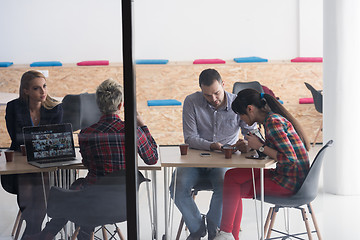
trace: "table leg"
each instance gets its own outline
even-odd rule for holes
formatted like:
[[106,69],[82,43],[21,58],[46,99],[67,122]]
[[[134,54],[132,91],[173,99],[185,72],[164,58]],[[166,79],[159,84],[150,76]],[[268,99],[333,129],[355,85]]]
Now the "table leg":
[[262,168],[260,168],[260,174],[261,190],[261,240],[264,240],[264,169]]
[[152,180],[153,196],[153,217],[154,231],[156,232],[152,233],[155,235],[153,235],[155,239],[158,239],[158,224],[157,207],[157,177],[156,170],[152,170],[151,172],[152,176]]
[[164,167],[164,200],[165,218],[165,236],[164,234],[165,240],[169,240],[168,227],[168,215],[169,217],[168,209],[169,211],[168,207],[169,199],[168,201],[169,188],[168,179],[168,175],[167,171],[168,171],[167,167]]

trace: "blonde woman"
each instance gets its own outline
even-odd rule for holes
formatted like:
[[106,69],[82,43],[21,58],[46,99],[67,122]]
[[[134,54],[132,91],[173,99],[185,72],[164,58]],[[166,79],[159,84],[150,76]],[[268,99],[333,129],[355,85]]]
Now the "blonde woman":
[[[63,110],[61,104],[47,94],[46,78],[43,74],[37,71],[31,70],[26,72],[22,75],[19,92],[20,97],[7,103],[6,112],[6,127],[11,139],[11,144],[10,149],[20,152],[20,145],[24,144],[24,140],[22,130],[23,126],[36,126],[40,125],[61,123]],[[44,201],[44,196],[42,186],[41,174],[36,173],[32,174],[24,174],[1,176],[1,182],[5,190],[13,194],[17,194],[17,201],[23,217],[26,222],[26,228],[23,236],[39,232],[46,212]],[[47,176],[44,181],[48,182]]]

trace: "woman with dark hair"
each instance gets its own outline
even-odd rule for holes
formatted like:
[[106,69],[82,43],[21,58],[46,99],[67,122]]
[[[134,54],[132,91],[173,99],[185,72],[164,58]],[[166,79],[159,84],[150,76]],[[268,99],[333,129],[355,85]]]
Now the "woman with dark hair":
[[[309,168],[309,160],[307,152],[309,149],[310,145],[300,125],[296,120],[275,98],[268,94],[260,93],[252,89],[245,89],[240,91],[232,104],[232,108],[234,112],[240,115],[241,119],[249,125],[256,123],[263,125],[265,130],[265,142],[253,134],[247,135],[248,146],[276,160],[277,164],[275,169],[264,169],[264,190],[266,195],[281,196],[289,196],[294,194],[299,188],[307,175]],[[239,233],[242,214],[242,198],[254,198],[252,175],[252,169],[245,169],[236,168],[227,171],[224,179],[223,202],[223,209],[220,230],[214,240],[239,239]],[[260,182],[260,175],[259,170],[254,170],[255,182]],[[259,184],[256,184],[256,192],[259,193]]]
[[[7,103],[5,120],[7,129],[11,139],[10,150],[20,151],[20,145],[24,144],[24,140],[22,128],[26,126],[34,126],[61,123],[63,110],[61,104],[47,94],[46,79],[44,75],[37,71],[31,70],[26,72],[22,75],[19,92],[20,97]],[[32,174],[1,175],[1,182],[4,189],[10,193],[17,194],[17,201],[23,217],[26,222],[26,228],[23,236],[36,233],[40,231],[44,217],[46,213],[41,173],[30,173]],[[48,177],[44,174],[45,185],[48,191]]]

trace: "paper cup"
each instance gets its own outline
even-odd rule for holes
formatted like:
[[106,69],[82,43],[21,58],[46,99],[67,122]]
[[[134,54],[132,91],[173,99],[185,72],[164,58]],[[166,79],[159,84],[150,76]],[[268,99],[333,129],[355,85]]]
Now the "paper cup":
[[233,147],[224,147],[223,150],[225,154],[225,158],[228,159],[230,159],[232,157]]
[[23,156],[24,156],[28,155],[26,153],[26,149],[25,145],[20,145],[21,151]]
[[180,151],[181,155],[187,155],[187,151],[188,151],[189,144],[180,144],[179,147],[180,147]]
[[12,150],[6,150],[5,152],[6,162],[13,162],[14,160],[15,152]]

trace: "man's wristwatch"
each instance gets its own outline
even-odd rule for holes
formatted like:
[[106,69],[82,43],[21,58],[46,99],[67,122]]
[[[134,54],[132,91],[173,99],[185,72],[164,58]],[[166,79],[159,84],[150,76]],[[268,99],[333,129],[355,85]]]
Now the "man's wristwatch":
[[265,144],[263,145],[257,150],[261,153],[263,153],[265,149],[264,146],[265,148]]

